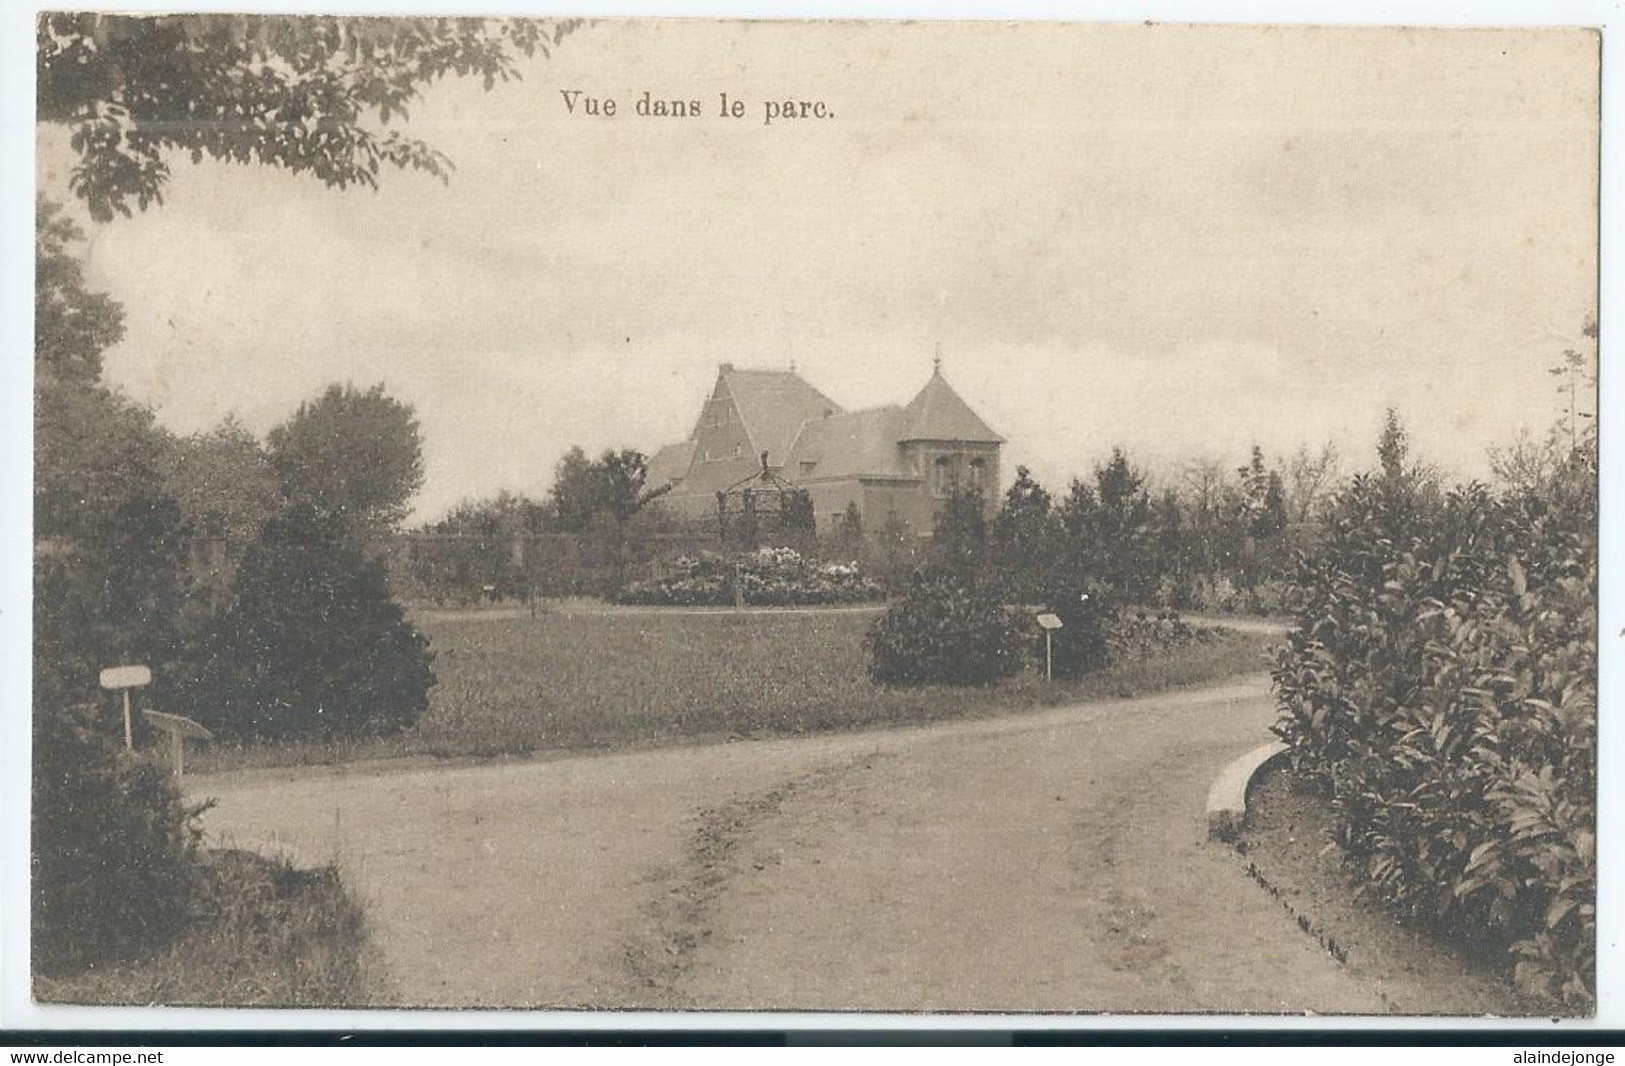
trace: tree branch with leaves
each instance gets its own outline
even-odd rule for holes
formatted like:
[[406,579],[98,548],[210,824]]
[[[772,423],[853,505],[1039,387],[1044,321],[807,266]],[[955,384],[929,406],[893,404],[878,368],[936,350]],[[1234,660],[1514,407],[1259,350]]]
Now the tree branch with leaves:
[[98,222],[161,202],[170,174],[167,153],[183,151],[192,159],[264,164],[314,176],[330,187],[375,187],[384,167],[422,171],[446,180],[454,165],[444,153],[389,126],[421,98],[422,89],[448,75],[480,77],[486,88],[521,77],[517,57],[548,53],[578,21],[456,18],[425,19],[203,14],[144,16],[57,12],[41,14],[36,22],[38,121],[69,127],[71,147],[78,157],[69,184]]

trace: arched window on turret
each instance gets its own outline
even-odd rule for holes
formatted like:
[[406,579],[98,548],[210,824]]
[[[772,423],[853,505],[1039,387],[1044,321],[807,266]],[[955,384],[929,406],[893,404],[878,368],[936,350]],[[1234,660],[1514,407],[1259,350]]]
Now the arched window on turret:
[[989,486],[985,483],[986,475],[986,467],[984,459],[980,457],[973,457],[968,463],[968,477],[967,482],[970,489],[987,493]]
[[951,494],[954,484],[954,479],[953,457],[949,455],[938,455],[933,462],[931,480],[933,495],[938,498],[946,498]]

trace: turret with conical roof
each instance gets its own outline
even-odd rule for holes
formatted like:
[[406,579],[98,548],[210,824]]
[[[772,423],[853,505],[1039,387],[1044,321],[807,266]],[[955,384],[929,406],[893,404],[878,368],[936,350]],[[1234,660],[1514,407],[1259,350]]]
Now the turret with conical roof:
[[954,390],[944,377],[937,359],[931,378],[905,409],[903,441],[958,441],[993,444],[1003,443],[1004,439],[987,425]]

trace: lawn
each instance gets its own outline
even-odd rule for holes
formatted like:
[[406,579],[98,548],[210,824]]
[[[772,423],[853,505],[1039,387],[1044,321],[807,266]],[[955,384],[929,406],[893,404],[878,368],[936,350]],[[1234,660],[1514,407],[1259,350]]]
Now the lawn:
[[558,611],[536,618],[437,614],[417,620],[433,643],[437,681],[428,710],[416,728],[397,736],[338,743],[265,745],[243,748],[205,745],[194,764],[199,772],[239,767],[331,763],[390,757],[483,757],[784,736],[959,718],[1101,698],[1143,694],[1264,670],[1263,651],[1278,638],[1252,633],[1219,633],[1209,641],[1115,664],[1090,676],[1049,684],[1033,670],[988,687],[883,689],[868,681],[861,639],[875,617],[872,612],[636,613]]

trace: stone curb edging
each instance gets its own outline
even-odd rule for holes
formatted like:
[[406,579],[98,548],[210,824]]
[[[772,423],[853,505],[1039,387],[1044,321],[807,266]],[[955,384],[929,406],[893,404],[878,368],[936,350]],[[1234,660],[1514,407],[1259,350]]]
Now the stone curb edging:
[[1220,773],[1210,788],[1206,805],[1209,839],[1233,842],[1242,830],[1246,815],[1247,793],[1252,780],[1269,764],[1285,756],[1288,750],[1284,743],[1277,741],[1254,748],[1228,764]]

